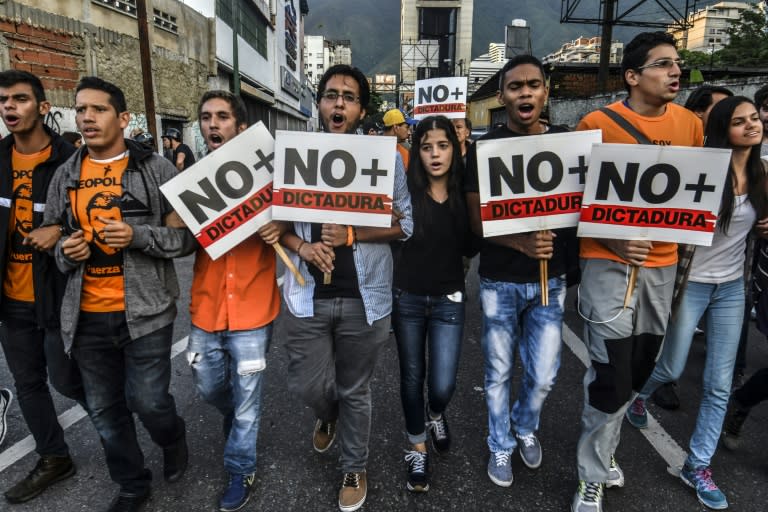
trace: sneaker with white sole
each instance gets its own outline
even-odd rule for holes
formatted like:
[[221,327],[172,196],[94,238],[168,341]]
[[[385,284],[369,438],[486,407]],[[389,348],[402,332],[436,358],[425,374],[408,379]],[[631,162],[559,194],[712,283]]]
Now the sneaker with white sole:
[[407,467],[408,474],[407,485],[408,490],[414,492],[425,492],[429,490],[429,484],[428,480],[429,472],[428,455],[426,452],[422,452],[415,450],[406,451],[405,460]]
[[645,429],[648,425],[648,420],[646,407],[644,399],[637,397],[630,405],[625,414],[627,421],[634,427],[640,429]]
[[703,467],[695,468],[685,463],[680,472],[680,479],[689,486],[695,489],[699,502],[711,509],[720,510],[728,508],[728,503],[725,495],[713,481],[710,467]]
[[571,505],[571,512],[602,512],[603,484],[599,482],[587,482],[580,479],[578,488]]
[[449,451],[451,439],[447,421],[444,414],[441,414],[439,418],[435,419],[431,418],[428,413],[426,425],[428,431],[429,431],[435,451],[439,453],[444,453]]
[[528,468],[533,469],[537,469],[542,464],[542,449],[539,441],[535,433],[532,433],[521,435],[516,434],[521,459]]
[[625,483],[625,479],[624,474],[620,467],[616,461],[615,457],[612,454],[609,469],[609,473],[608,478],[605,483],[605,488],[620,487],[624,487]]
[[228,483],[219,501],[219,512],[233,512],[242,509],[249,501],[254,483],[255,477],[253,473],[249,474],[239,474],[231,473]]
[[9,389],[3,388],[0,391],[0,445],[4,441],[7,431],[7,424],[6,419],[9,408],[12,401],[13,395]]
[[511,452],[507,451],[497,451],[495,452],[491,452],[487,468],[487,472],[489,477],[492,482],[499,486],[508,487],[513,483],[513,476],[511,464]]
[[361,508],[365,501],[367,496],[367,482],[366,471],[360,472],[350,472],[344,473],[342,486],[339,492],[339,498],[338,502],[341,512],[353,512]]

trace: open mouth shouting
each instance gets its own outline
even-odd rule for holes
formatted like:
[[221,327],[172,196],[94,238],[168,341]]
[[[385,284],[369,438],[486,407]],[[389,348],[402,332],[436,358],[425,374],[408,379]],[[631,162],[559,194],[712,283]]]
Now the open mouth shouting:
[[208,144],[210,149],[212,150],[217,148],[224,144],[224,139],[219,133],[213,132],[208,135]]
[[346,120],[344,116],[340,112],[336,112],[331,115],[330,119],[330,123],[329,130],[333,132],[340,132],[344,131]]
[[20,118],[14,114],[6,114],[3,118],[4,122],[6,125],[8,129],[11,129],[20,123]]
[[517,110],[518,116],[521,120],[529,120],[533,119],[535,110],[534,104],[530,103],[520,103]]

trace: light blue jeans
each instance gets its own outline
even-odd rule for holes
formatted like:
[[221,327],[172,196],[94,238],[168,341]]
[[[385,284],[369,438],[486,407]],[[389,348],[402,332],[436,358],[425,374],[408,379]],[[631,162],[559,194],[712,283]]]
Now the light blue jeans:
[[702,316],[706,314],[705,326],[707,347],[703,378],[703,393],[695,428],[690,441],[687,463],[694,467],[709,466],[717,446],[729,398],[733,372],[742,326],[744,307],[744,283],[741,277],[735,280],[718,284],[688,282],[678,310],[668,325],[662,350],[652,374],[639,394],[640,398],[647,399],[657,387],[665,383],[678,380],[682,374],[687,360],[695,328]]
[[[517,444],[514,434],[525,435],[537,431],[544,401],[552,387],[559,367],[562,342],[561,334],[566,283],[564,277],[549,278],[549,306],[541,306],[541,291],[538,283],[515,283],[480,278],[480,295],[483,313],[483,327],[482,344],[485,362],[485,388],[489,419],[488,447],[493,452],[514,450]],[[516,350],[519,350],[523,371],[518,397],[510,413],[510,390]]]
[[226,440],[224,448],[224,465],[227,471],[236,474],[250,474],[256,471],[256,450],[261,410],[262,383],[272,328],[270,324],[264,327],[252,330],[207,332],[193,325],[190,332],[187,353],[197,389],[206,402],[214,406],[224,415]]

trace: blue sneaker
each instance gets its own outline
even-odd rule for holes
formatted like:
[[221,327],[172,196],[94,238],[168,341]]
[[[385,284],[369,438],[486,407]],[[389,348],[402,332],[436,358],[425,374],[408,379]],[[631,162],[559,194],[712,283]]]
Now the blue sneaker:
[[629,423],[634,427],[639,429],[643,429],[647,428],[648,424],[647,409],[646,411],[645,400],[637,397],[630,405],[625,415]]
[[527,467],[531,469],[537,469],[542,464],[542,449],[539,441],[535,433],[528,433],[530,434],[520,435],[516,434],[520,455],[522,460]]
[[680,477],[684,483],[696,490],[698,500],[704,505],[712,509],[719,510],[726,509],[728,506],[727,500],[723,492],[717,486],[712,479],[711,467],[704,467],[694,468],[686,462],[680,472]]
[[499,486],[508,487],[513,483],[513,477],[511,465],[511,451],[498,451],[496,452],[491,452],[487,468],[487,472],[489,477],[492,482]]
[[220,512],[233,512],[239,510],[245,506],[250,498],[251,490],[253,486],[255,478],[255,474],[238,474],[230,473],[230,477],[229,482],[219,502],[219,508]]

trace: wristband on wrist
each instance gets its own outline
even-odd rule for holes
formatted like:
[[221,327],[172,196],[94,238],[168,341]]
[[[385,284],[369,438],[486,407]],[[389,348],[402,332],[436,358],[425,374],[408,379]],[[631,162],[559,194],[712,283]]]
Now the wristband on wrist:
[[301,249],[306,243],[303,239],[298,246],[296,250],[296,252],[301,258],[300,251]]
[[347,235],[346,246],[352,246],[355,241],[355,234],[353,226],[349,225],[347,227]]

